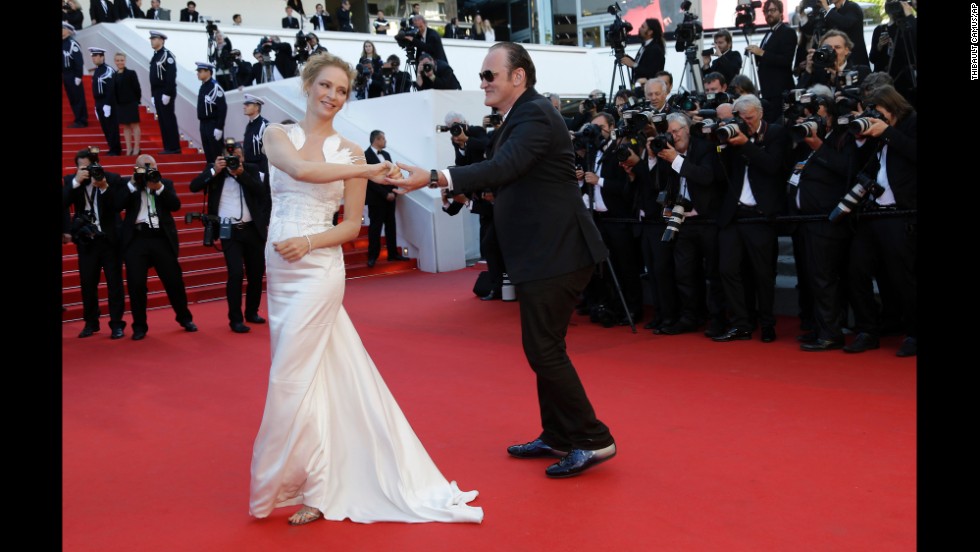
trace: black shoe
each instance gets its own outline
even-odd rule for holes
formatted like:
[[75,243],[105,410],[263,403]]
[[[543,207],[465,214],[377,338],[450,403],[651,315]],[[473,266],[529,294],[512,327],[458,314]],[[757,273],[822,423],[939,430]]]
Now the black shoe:
[[773,326],[763,326],[761,329],[761,341],[765,343],[770,343],[776,340],[776,334]]
[[697,326],[692,322],[683,319],[671,325],[665,325],[660,328],[660,333],[668,335],[676,335],[693,332],[697,330]]
[[659,335],[663,334],[663,328],[669,326],[676,324],[676,320],[672,319],[666,319],[652,329],[652,334]]
[[804,343],[815,343],[818,339],[818,335],[816,331],[811,331],[804,334],[797,336],[797,341]]
[[843,347],[843,351],[849,353],[859,353],[874,349],[878,349],[880,346],[878,337],[861,331],[856,337],[852,343]]
[[232,331],[236,333],[248,333],[252,329],[241,322],[232,322],[229,324]]
[[251,315],[246,315],[245,320],[251,323],[258,324],[265,324],[267,320],[257,314],[253,314]]
[[116,339],[120,339],[124,336],[124,332],[123,328],[113,328],[112,331],[110,338],[111,339],[115,340]]
[[394,255],[388,255],[387,257],[387,261],[406,261],[410,260],[409,258],[404,256],[400,254],[396,254]]
[[110,149],[110,151],[104,154],[104,155],[109,156],[121,156],[121,153],[118,151],[111,151]]
[[903,341],[900,347],[896,353],[896,356],[900,357],[917,356],[917,338],[913,337],[906,337]]
[[500,293],[495,290],[492,290],[491,292],[484,296],[480,296],[480,300],[485,301],[500,299],[501,297]]
[[99,327],[85,326],[82,331],[78,334],[78,338],[86,338],[92,336],[94,333],[99,331],[100,329]]
[[643,328],[648,330],[652,330],[662,325],[662,320],[658,318],[655,318],[645,324],[644,324]]
[[734,340],[749,340],[753,336],[751,331],[735,328],[733,327],[721,335],[711,338],[713,341],[720,342],[726,342]]
[[507,448],[508,454],[513,457],[520,458],[559,457],[567,456],[567,452],[558,450],[550,447],[539,438],[527,443],[512,445]]
[[723,335],[726,331],[728,327],[728,323],[723,319],[713,319],[710,323],[708,328],[704,331],[704,337],[713,338]]
[[185,331],[190,332],[197,332],[198,330],[197,326],[191,321],[181,324]]
[[147,334],[147,330],[134,330],[131,339],[134,340],[141,340],[145,338]]
[[806,351],[815,352],[842,349],[844,345],[843,340],[821,339],[817,339],[816,341],[807,343],[801,343],[800,349]]
[[546,476],[553,478],[561,478],[575,476],[592,467],[610,459],[616,455],[616,445],[612,444],[602,449],[596,450],[573,449],[564,457],[558,462],[546,468]]
[[377,259],[368,259],[367,263],[367,267],[374,267]]
[[167,150],[165,149],[160,151],[160,154],[169,155],[178,155],[182,154],[182,153],[181,149]]
[[85,128],[89,125],[86,123],[82,123],[74,122],[70,124],[69,124],[67,128]]

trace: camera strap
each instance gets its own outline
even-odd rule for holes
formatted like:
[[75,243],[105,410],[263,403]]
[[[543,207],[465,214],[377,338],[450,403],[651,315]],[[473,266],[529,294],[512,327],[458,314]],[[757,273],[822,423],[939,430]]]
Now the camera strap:
[[93,183],[91,185],[92,191],[91,195],[85,194],[88,205],[87,206],[98,229],[101,231],[100,215],[100,211],[98,203],[100,189]]
[[[160,227],[158,214],[157,213],[155,202],[155,194],[148,189],[150,188],[144,188],[147,198],[147,223],[152,228],[158,228]],[[154,224],[154,219],[156,219],[156,224]]]

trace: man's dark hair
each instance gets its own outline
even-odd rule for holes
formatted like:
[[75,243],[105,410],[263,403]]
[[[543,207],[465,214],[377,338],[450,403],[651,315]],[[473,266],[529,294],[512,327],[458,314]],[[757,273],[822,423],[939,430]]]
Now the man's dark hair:
[[703,76],[703,82],[706,84],[712,81],[718,80],[722,86],[728,85],[727,80],[724,75],[718,72],[710,72]]
[[519,44],[511,42],[496,42],[489,50],[504,49],[507,51],[508,76],[517,68],[524,69],[528,89],[532,87],[536,84],[536,74],[533,62],[527,51]]
[[673,83],[673,79],[672,75],[669,71],[663,70],[661,70],[656,73],[654,77],[655,78],[666,76],[668,80],[669,80],[671,84]]
[[373,144],[377,137],[384,134],[384,132],[380,130],[375,130],[371,131],[369,139],[370,139],[370,143]]
[[733,38],[731,33],[726,29],[722,29],[713,34],[713,38],[723,37],[729,44],[733,44]]
[[186,5],[188,7],[195,7],[196,9],[196,3],[193,1],[188,1]]
[[756,87],[751,78],[743,74],[739,74],[734,76],[730,84],[731,87],[739,89],[741,93],[750,94],[757,94]]
[[647,18],[645,21],[646,26],[653,32],[652,39],[662,45],[664,45],[665,41],[663,27],[660,20],[656,18]]
[[78,161],[81,159],[87,159],[92,160],[92,155],[89,148],[83,148],[76,153],[75,158],[75,162],[76,168],[78,165]]
[[784,8],[782,0],[766,0],[762,10],[766,11],[772,6],[776,7],[780,13],[784,13]]
[[609,126],[610,131],[616,127],[616,121],[614,116],[607,112],[603,111],[599,111],[592,119],[593,120],[596,118],[602,118],[606,121]]

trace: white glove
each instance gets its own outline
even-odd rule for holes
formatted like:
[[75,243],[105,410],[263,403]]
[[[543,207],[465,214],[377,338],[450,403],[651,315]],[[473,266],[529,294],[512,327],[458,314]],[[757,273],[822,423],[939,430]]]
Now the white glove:
[[75,85],[77,86],[81,84],[81,78],[75,78],[74,81]]
[[219,129],[215,129],[213,133],[215,140],[220,140],[222,136],[223,132]]
[[166,106],[167,104],[168,106],[171,99],[170,96],[164,94],[164,95],[161,96],[162,104]]
[[102,109],[104,117],[106,118],[110,117],[111,113],[111,106],[109,105],[104,105]]

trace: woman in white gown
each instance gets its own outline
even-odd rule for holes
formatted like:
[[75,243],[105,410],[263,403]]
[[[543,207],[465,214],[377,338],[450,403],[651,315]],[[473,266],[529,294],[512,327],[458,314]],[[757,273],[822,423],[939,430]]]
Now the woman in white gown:
[[[306,115],[298,125],[270,125],[263,138],[270,165],[272,212],[266,249],[268,302],[272,358],[265,410],[254,445],[251,465],[250,514],[257,518],[267,517],[275,507],[303,505],[288,521],[297,526],[320,518],[368,523],[380,521],[421,522],[482,522],[483,508],[468,506],[478,491],[463,492],[441,474],[422,445],[379,374],[342,305],[345,283],[345,269],[341,244],[356,238],[360,229],[367,177],[381,181],[386,174],[401,175],[391,163],[365,165],[362,149],[335,132],[332,119],[346,102],[355,75],[347,62],[327,53],[311,56],[303,69],[302,84],[307,97]],[[343,199],[343,221],[334,227],[331,222]]]

